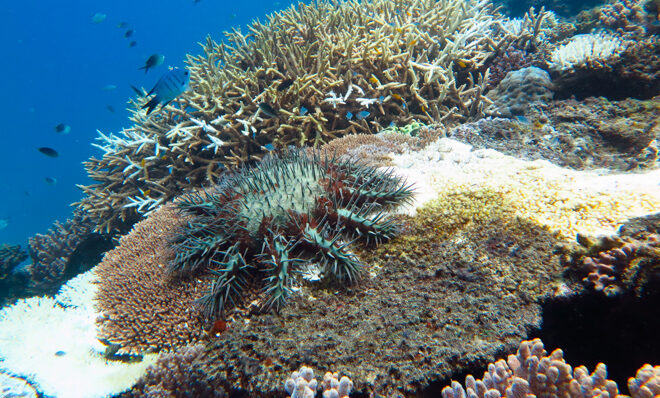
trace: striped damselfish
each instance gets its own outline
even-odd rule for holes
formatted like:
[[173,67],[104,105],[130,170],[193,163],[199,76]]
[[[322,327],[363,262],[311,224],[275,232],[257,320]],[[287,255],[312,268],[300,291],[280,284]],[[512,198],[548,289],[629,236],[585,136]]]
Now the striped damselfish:
[[147,96],[154,95],[154,97],[141,108],[143,109],[147,108],[147,114],[150,114],[160,103],[164,107],[182,93],[189,89],[190,74],[186,69],[174,68],[163,75],[147,95]]

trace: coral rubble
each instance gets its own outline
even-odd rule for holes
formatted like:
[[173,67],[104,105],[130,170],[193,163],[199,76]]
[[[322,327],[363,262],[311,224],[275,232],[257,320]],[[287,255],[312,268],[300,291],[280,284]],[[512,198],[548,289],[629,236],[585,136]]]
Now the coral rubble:
[[174,240],[175,257],[169,264],[170,271],[176,274],[192,275],[202,269],[210,269],[217,277],[209,294],[202,300],[210,316],[224,316],[227,308],[241,302],[247,286],[263,286],[264,299],[261,306],[268,309],[281,307],[291,292],[294,277],[304,265],[315,264],[323,276],[353,283],[359,276],[363,266],[350,250],[350,241],[362,240],[367,243],[376,243],[393,238],[397,227],[383,212],[397,205],[406,203],[412,195],[412,190],[393,174],[355,163],[340,161],[317,152],[309,155],[302,151],[290,151],[279,156],[273,156],[263,160],[258,166],[246,169],[224,180],[212,190],[184,195],[178,205],[191,219]]
[[308,5],[302,3],[270,16],[266,22],[253,22],[246,33],[235,30],[227,34],[227,40],[218,44],[209,38],[203,46],[204,54],[188,58],[192,89],[158,114],[148,116],[135,104],[132,116],[133,126],[117,134],[99,135],[102,157],[91,158],[86,164],[88,174],[96,183],[82,188],[86,195],[78,205],[90,213],[100,231],[113,231],[122,221],[130,223],[186,189],[216,182],[226,168],[259,159],[271,148],[284,148],[290,145],[319,145],[349,133],[372,133],[390,125],[405,125],[415,119],[425,123],[454,123],[482,116],[486,101],[483,94],[487,78],[484,72],[496,53],[514,43],[535,43],[540,33],[544,12],[531,12],[511,28],[486,0],[410,0],[402,1],[372,0],[339,2],[321,1]]

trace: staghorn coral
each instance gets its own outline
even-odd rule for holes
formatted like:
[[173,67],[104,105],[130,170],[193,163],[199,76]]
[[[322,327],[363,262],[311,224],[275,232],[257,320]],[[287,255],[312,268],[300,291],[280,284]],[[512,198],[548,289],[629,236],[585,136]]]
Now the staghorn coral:
[[30,290],[34,294],[53,294],[65,282],[78,274],[87,270],[100,261],[103,253],[113,247],[113,243],[108,237],[94,232],[95,224],[83,210],[78,209],[74,213],[73,217],[62,224],[57,220],[47,234],[38,234],[30,238],[28,250],[32,263],[26,268],[30,275]]
[[[308,5],[302,3],[270,16],[266,23],[254,22],[246,35],[237,30],[228,33],[226,42],[216,43],[209,38],[203,45],[204,55],[188,57],[192,88],[159,113],[148,116],[135,103],[131,119],[134,125],[118,134],[99,135],[103,156],[91,158],[85,165],[94,184],[81,187],[86,195],[78,205],[89,212],[101,231],[113,231],[121,221],[130,223],[186,189],[216,182],[226,168],[262,158],[269,147],[284,148],[290,145],[319,145],[349,133],[372,133],[393,122],[398,125],[409,123],[414,118],[425,123],[452,123],[482,116],[484,104],[483,91],[487,76],[482,74],[493,54],[515,42],[526,43],[536,41],[545,12],[529,12],[513,33],[502,24],[503,20],[486,0],[406,0],[395,3],[385,0],[339,2],[321,1]],[[363,119],[347,119],[347,112],[369,111]],[[275,118],[260,110],[267,106],[274,108]]]
[[442,391],[442,398],[461,398],[467,396],[475,398],[523,397],[572,398],[620,397],[618,393],[618,388],[615,382],[607,379],[607,370],[605,365],[601,363],[597,365],[594,371],[590,374],[585,366],[579,366],[574,369],[564,361],[562,349],[556,349],[548,356],[541,340],[537,339],[521,342],[516,355],[510,355],[506,361],[502,359],[488,365],[488,369],[481,380],[477,380],[471,375],[467,375],[465,383],[465,389],[456,381],[452,381],[451,386],[445,387]]
[[97,321],[99,338],[113,346],[118,346],[118,354],[136,354],[180,347],[205,337],[207,326],[194,303],[211,284],[211,276],[199,274],[194,278],[183,280],[179,279],[171,280],[165,271],[165,266],[173,255],[169,242],[174,236],[176,230],[185,224],[186,218],[180,217],[173,204],[168,204],[135,226],[131,232],[121,238],[118,246],[107,253],[104,259],[95,269],[99,282],[95,300],[97,309],[101,315]]
[[248,168],[224,180],[212,190],[185,195],[178,206],[192,218],[173,241],[176,255],[169,265],[170,271],[178,275],[192,275],[201,270],[210,269],[217,277],[208,296],[202,300],[209,316],[224,316],[228,306],[234,306],[241,301],[248,285],[261,285],[266,296],[262,304],[264,308],[280,308],[290,294],[295,274],[310,261],[318,265],[322,274],[342,280],[355,281],[363,265],[349,250],[350,242],[359,239],[369,243],[377,243],[394,237],[396,225],[385,217],[384,210],[409,201],[412,190],[393,174],[350,162],[340,162],[316,152],[309,155],[301,151],[289,151],[278,157],[265,158],[256,168]]

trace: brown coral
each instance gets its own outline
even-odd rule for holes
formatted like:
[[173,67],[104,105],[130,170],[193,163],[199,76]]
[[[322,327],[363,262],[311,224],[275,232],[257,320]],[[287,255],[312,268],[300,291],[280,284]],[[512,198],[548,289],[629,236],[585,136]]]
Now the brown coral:
[[504,397],[515,398],[536,397],[557,398],[561,397],[566,398],[572,397],[581,398],[609,397],[613,398],[618,396],[618,388],[615,382],[607,379],[607,370],[605,364],[599,363],[590,375],[586,367],[582,366],[578,367],[573,371],[570,365],[564,361],[562,349],[556,349],[548,357],[540,338],[529,341],[522,341],[516,355],[510,355],[507,361],[501,359],[494,363],[489,364],[488,369],[481,380],[477,380],[471,375],[466,376],[465,389],[458,382],[453,381],[450,387],[445,387],[442,392],[443,398],[461,398],[467,396],[477,398],[495,398]]
[[213,387],[212,382],[202,374],[199,374],[193,364],[195,360],[204,350],[204,344],[198,343],[181,348],[175,352],[167,353],[160,356],[155,364],[149,367],[146,372],[130,390],[119,395],[118,398],[177,398],[194,397],[219,398],[227,396],[224,390]]
[[557,241],[550,233],[537,225],[509,217],[510,207],[495,193],[481,192],[447,197],[422,210],[418,217],[409,219],[400,237],[374,249],[358,250],[358,255],[369,267],[366,272],[371,275],[356,285],[337,291],[326,286],[303,286],[277,316],[270,314],[252,315],[248,321],[236,322],[212,342],[196,362],[202,372],[227,389],[240,389],[252,397],[270,397],[281,391],[283,379],[303,363],[323,371],[332,369],[348,375],[354,382],[357,390],[369,388],[381,395],[390,397],[415,396],[430,382],[470,365],[487,362],[497,351],[515,347],[531,327],[539,326],[541,318],[540,298],[551,294],[560,271],[556,258],[547,250]]
[[[270,146],[282,148],[292,145],[319,145],[349,133],[372,133],[391,123],[406,124],[414,118],[426,122],[458,122],[482,116],[484,76],[480,73],[491,55],[513,42],[529,42],[537,36],[545,13],[530,13],[515,34],[501,27],[500,18],[487,2],[408,0],[395,3],[385,0],[358,2],[317,2],[310,5],[300,4],[269,17],[266,23],[256,22],[249,26],[248,35],[236,30],[227,34],[227,42],[217,43],[208,38],[204,46],[204,54],[188,58],[192,89],[162,111],[150,116],[136,106],[132,112],[133,126],[116,135],[101,135],[100,147],[105,153],[86,162],[87,173],[96,183],[82,188],[87,196],[78,204],[91,213],[100,230],[112,231],[120,221],[129,222],[155,208],[185,189],[215,182],[225,168],[261,158]],[[370,114],[358,119],[348,117],[348,112],[357,113],[363,110]],[[275,117],[261,110],[274,108]],[[461,73],[455,72],[455,62]]]
[[62,284],[76,275],[89,269],[101,260],[101,255],[106,251],[112,248],[113,244],[109,238],[94,232],[95,224],[83,210],[77,209],[72,217],[62,224],[57,220],[47,234],[37,234],[29,240],[29,245],[28,249],[32,262],[27,268],[30,275],[30,289],[33,294],[51,294],[57,291]]
[[168,204],[135,226],[130,233],[122,237],[118,246],[107,254],[95,270],[99,278],[99,285],[96,297],[97,308],[102,316],[98,322],[100,338],[119,346],[119,353],[137,354],[180,347],[204,337],[206,325],[194,302],[203,295],[210,285],[209,275],[197,275],[193,278],[184,280],[179,279],[171,280],[165,266],[172,255],[169,245],[173,235],[186,221],[178,215],[173,204]]
[[582,271],[588,274],[582,279],[588,286],[607,295],[615,295],[629,288],[633,287],[639,293],[652,276],[660,270],[660,235],[651,234],[643,241],[631,239],[618,241],[618,246],[599,253],[595,256],[586,257],[583,261]]

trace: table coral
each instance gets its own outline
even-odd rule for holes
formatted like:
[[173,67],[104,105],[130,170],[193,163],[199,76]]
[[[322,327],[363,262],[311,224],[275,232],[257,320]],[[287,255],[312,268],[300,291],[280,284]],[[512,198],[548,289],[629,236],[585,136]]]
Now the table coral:
[[186,219],[179,216],[173,205],[167,205],[134,227],[131,233],[121,238],[117,247],[106,254],[104,260],[93,270],[99,277],[96,306],[101,315],[97,321],[99,338],[118,349],[119,354],[140,354],[181,347],[206,337],[209,328],[194,302],[210,287],[211,275],[200,275],[188,280],[171,280],[165,271],[167,263],[173,254],[169,242],[174,236],[176,230],[184,225]]

